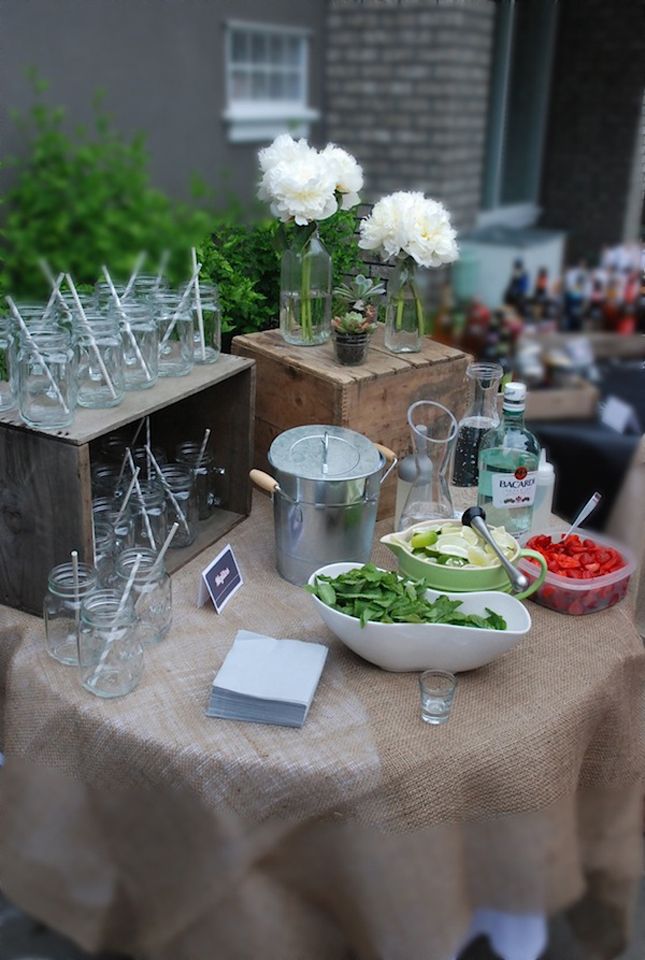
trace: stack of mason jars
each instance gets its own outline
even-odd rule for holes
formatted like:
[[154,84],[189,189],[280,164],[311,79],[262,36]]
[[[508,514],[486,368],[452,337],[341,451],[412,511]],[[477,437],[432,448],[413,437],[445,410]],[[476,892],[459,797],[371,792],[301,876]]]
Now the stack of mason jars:
[[184,297],[185,290],[171,291],[154,276],[138,276],[119,310],[106,283],[98,283],[92,296],[79,296],[86,318],[81,317],[73,298],[64,292],[48,311],[40,304],[18,303],[18,309],[29,332],[28,338],[10,315],[0,315],[0,412],[10,410],[17,404],[21,419],[30,426],[42,429],[60,429],[71,425],[76,406],[98,409],[119,406],[126,391],[148,389],[161,377],[186,376],[195,365],[216,362],[220,353],[221,323],[216,287],[205,283],[200,285],[200,302],[204,331],[204,343],[200,337],[194,288]]

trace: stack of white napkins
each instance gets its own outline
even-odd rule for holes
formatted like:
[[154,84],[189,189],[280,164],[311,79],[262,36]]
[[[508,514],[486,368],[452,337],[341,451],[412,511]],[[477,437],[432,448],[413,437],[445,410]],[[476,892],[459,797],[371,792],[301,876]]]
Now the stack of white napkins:
[[296,727],[301,727],[306,718],[323,669],[328,650],[325,645],[289,639],[276,639],[240,629],[220,669],[215,677],[206,714],[213,717]]

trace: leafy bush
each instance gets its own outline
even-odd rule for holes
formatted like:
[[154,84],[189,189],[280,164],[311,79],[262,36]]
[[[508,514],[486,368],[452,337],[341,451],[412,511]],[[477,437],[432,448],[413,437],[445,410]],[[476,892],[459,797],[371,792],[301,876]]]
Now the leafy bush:
[[54,272],[70,271],[79,284],[93,284],[100,274],[101,264],[106,263],[115,277],[127,277],[138,253],[144,249],[149,255],[148,263],[155,264],[165,248],[171,252],[169,271],[182,278],[186,274],[187,250],[211,229],[212,216],[172,201],[150,185],[147,155],[141,135],[128,142],[115,132],[97,97],[95,101],[95,129],[91,138],[83,127],[79,128],[74,139],[63,130],[64,109],[51,107],[38,99],[26,117],[15,117],[27,140],[27,149],[21,161],[8,161],[18,168],[17,179],[5,197],[6,215],[1,235],[0,255],[3,261],[4,285],[18,296],[44,297],[46,284],[38,267],[39,256],[47,259]]

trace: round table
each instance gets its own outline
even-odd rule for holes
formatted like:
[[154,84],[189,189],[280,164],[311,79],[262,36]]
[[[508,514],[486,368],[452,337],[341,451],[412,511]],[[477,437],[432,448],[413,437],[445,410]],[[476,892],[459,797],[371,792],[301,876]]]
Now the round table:
[[[566,617],[529,603],[534,627],[516,649],[485,668],[461,675],[451,718],[443,727],[430,728],[420,721],[416,675],[382,672],[348,651],[321,625],[307,592],[280,579],[275,570],[271,505],[259,497],[249,517],[229,535],[246,582],[221,614],[196,606],[199,573],[223,543],[173,575],[174,626],[164,643],[147,651],[143,682],[123,700],[99,701],[80,687],[76,671],[47,658],[41,620],[0,608],[0,683],[4,692],[0,720],[6,763],[0,775],[0,887],[16,903],[91,950],[111,949],[158,960],[190,960],[211,955],[221,960],[337,960],[377,956],[392,960],[445,960],[457,951],[475,918],[489,911],[531,918],[567,909],[575,935],[601,958],[614,956],[625,941],[639,872],[643,759],[642,696],[645,656],[626,603],[589,617]],[[329,644],[330,654],[309,715],[301,730],[209,719],[204,714],[213,677],[240,628]],[[391,566],[391,556],[377,543],[374,558]]]

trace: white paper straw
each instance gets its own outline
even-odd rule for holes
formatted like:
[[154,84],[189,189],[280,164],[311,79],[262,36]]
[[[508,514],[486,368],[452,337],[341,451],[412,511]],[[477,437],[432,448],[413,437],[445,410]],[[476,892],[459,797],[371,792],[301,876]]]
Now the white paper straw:
[[129,295],[146,258],[146,252],[142,251],[137,258],[132,273],[123,293],[122,300],[125,300]]
[[174,522],[147,576],[141,585],[140,593],[135,604],[135,611],[136,611],[142,597],[147,591],[148,586],[158,575],[160,566],[163,562],[164,557],[179,527],[179,522]]
[[194,468],[196,473],[199,468],[204,456],[211,431],[210,428],[206,428],[204,436]]
[[[157,549],[149,517],[137,475],[135,479],[135,489],[144,518],[144,524],[146,528],[146,534],[153,550]],[[133,475],[137,472],[130,448],[128,448],[126,455],[129,461],[131,470]]]
[[[126,509],[130,498],[137,481],[141,469],[137,466],[128,487],[120,509],[114,521],[113,526],[116,527],[121,520]],[[127,455],[124,461],[127,459]]]
[[[195,300],[200,340],[201,357],[203,361],[206,357],[205,346],[204,326],[198,275],[197,274],[194,285]],[[192,269],[194,273],[197,271],[197,259],[195,247],[191,247],[191,253]]]
[[126,334],[129,338],[135,353],[137,360],[142,368],[147,380],[151,380],[152,378],[149,368],[141,352],[136,337],[133,332],[126,312],[123,307],[107,268],[104,264],[102,270],[109,288],[112,297],[120,313],[122,321]]
[[202,264],[198,263],[191,277],[181,298],[169,325],[159,345],[160,349],[164,346],[171,335],[179,315],[184,308],[190,294],[193,285],[201,270]]
[[11,312],[18,323],[26,339],[37,358],[39,363],[42,367],[65,413],[69,415],[70,411],[61,393],[60,389],[34,339],[28,329],[14,302],[10,296],[4,297],[10,308]]
[[94,353],[102,375],[113,399],[117,399],[117,394],[104,362],[103,358],[86,316],[73,281],[69,273],[66,273],[65,278],[73,297],[76,308],[79,313],[81,319],[81,323],[89,340]]
[[43,314],[43,319],[46,319],[56,300],[62,300],[62,297],[60,293],[60,286],[64,278],[64,273],[61,272],[54,281],[51,293]]
[[148,445],[146,445],[146,451],[149,457],[163,487],[171,502],[180,521],[183,525],[187,534],[191,533],[185,516],[168,482]]
[[169,259],[170,255],[170,251],[168,249],[164,249],[161,255],[157,272],[156,280],[155,285],[155,289],[158,290],[160,286],[161,280],[166,269]]
[[[118,620],[124,610],[132,589],[142,558],[141,554],[137,553],[125,588],[114,616],[114,620]],[[114,641],[115,635],[118,628],[112,627],[106,639],[105,647],[102,652],[95,670],[88,682],[90,685],[94,685],[97,681],[104,666]]]
[[74,597],[75,617],[76,627],[78,628],[80,617],[80,598],[79,579],[78,556],[78,551],[74,550],[71,553],[71,558],[74,588]]
[[149,482],[151,475],[151,438],[150,417],[146,415],[146,442],[145,447],[146,451],[147,479]]

